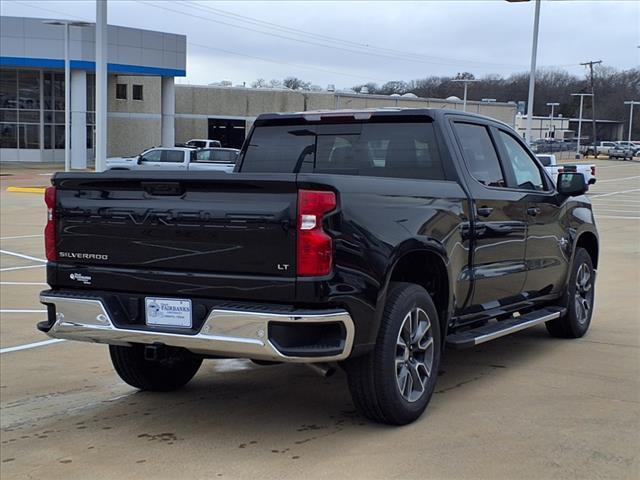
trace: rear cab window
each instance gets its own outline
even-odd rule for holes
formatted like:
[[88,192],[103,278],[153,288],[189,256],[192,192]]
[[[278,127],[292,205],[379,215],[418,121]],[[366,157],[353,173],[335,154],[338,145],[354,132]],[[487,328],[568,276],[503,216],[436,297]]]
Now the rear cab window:
[[240,172],[258,172],[317,173],[436,180],[445,180],[445,173],[436,141],[433,123],[426,117],[418,121],[413,117],[404,121],[376,119],[376,121],[287,125],[265,125],[255,127],[243,153]]

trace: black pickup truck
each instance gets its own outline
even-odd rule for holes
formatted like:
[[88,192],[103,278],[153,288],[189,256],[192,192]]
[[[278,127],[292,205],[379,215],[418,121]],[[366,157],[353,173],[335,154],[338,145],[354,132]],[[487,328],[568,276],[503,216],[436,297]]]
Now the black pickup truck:
[[583,174],[561,173],[556,185],[512,128],[488,118],[453,111],[421,109],[384,109],[259,115],[242,150],[235,173],[193,172],[56,173],[45,195],[49,214],[45,233],[49,290],[40,293],[49,317],[37,327],[51,337],[108,344],[115,369],[125,382],[140,389],[165,391],[179,388],[192,379],[204,358],[250,358],[257,363],[298,362],[325,369],[338,364],[345,369],[355,406],[369,419],[390,424],[407,424],[420,416],[432,396],[443,350],[467,348],[544,322],[552,336],[572,338],[586,334],[593,313],[595,272],[598,264],[598,236]]

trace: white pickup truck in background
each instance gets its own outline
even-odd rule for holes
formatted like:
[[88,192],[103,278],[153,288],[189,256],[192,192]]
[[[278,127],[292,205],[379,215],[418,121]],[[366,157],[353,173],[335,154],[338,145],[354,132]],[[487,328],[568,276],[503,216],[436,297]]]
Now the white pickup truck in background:
[[591,165],[585,164],[576,164],[558,165],[557,163],[556,156],[552,154],[539,154],[537,157],[555,182],[557,178],[558,174],[566,172],[577,172],[583,175],[587,184],[591,185],[596,183],[596,166],[592,164]]
[[199,170],[233,172],[238,150],[218,148],[197,150],[192,148],[175,147],[171,148],[156,147],[144,151],[139,155],[131,157],[119,157],[107,158],[106,163],[107,170],[172,170],[187,171]]
[[219,140],[201,139],[192,139],[187,141],[184,146],[188,148],[195,148],[199,149],[212,148],[217,148],[221,147],[221,143]]

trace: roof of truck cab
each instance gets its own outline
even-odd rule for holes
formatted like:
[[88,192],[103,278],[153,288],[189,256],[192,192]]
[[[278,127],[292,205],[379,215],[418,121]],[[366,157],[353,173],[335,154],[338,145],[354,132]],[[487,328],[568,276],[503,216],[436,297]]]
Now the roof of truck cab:
[[499,123],[503,123],[492,118],[485,116],[473,113],[450,109],[416,108],[405,108],[385,107],[383,108],[349,109],[344,109],[330,110],[330,109],[295,112],[277,112],[260,114],[256,119],[257,123],[273,120],[280,121],[290,119],[314,121],[339,117],[353,117],[359,120],[366,120],[373,116],[379,117],[390,116],[425,116],[434,119],[450,114],[485,120]]

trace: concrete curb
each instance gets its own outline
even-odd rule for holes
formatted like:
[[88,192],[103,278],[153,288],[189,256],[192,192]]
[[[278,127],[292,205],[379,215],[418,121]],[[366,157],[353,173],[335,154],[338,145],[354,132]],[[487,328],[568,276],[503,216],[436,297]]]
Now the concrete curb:
[[7,192],[20,193],[28,193],[43,194],[45,191],[45,187],[17,187],[11,186],[6,189]]

